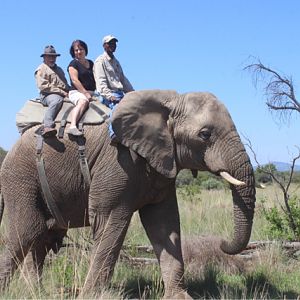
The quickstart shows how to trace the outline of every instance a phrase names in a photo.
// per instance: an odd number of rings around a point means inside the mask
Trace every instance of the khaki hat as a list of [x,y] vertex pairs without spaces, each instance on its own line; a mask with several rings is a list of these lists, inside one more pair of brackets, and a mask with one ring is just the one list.
[[117,40],[115,41],[118,42],[118,39],[112,35],[109,35],[105,36],[102,40],[102,42],[103,44],[108,43],[113,40]]
[[39,56],[44,57],[46,55],[60,56],[60,54],[56,53],[55,48],[51,45],[49,45],[45,47],[44,52],[44,53]]

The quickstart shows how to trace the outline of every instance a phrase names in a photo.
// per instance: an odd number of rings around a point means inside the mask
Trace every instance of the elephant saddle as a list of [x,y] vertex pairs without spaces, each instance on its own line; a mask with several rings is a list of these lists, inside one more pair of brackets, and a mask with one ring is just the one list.
[[[16,115],[16,124],[18,131],[22,134],[29,128],[36,125],[43,123],[44,114],[47,107],[42,104],[38,98],[27,101],[23,107]],[[93,124],[98,125],[103,123],[109,117],[110,109],[108,108],[97,99],[99,98],[94,98],[94,101],[90,102],[89,108],[82,117],[80,121],[82,125],[85,124]],[[55,120],[56,123],[60,123],[61,127],[65,127],[66,123],[70,122],[70,114],[71,110],[75,107],[66,97],[63,104],[63,105],[57,116]]]

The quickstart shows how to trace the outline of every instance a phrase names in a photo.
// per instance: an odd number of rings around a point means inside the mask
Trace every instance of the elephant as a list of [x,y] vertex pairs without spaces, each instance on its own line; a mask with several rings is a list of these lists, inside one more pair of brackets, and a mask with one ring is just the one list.
[[[225,105],[210,92],[192,92],[180,94],[173,90],[141,90],[127,93],[113,112],[110,121],[119,142],[117,146],[111,146],[107,122],[99,126],[85,125],[84,132],[86,155],[91,176],[90,186],[85,184],[78,162],[77,142],[66,135],[61,140],[53,137],[44,140],[43,155],[47,177],[53,198],[69,228],[91,226],[93,243],[89,270],[80,295],[85,295],[92,291],[98,292],[110,281],[133,213],[138,211],[142,224],[151,243],[159,263],[165,292],[164,298],[189,298],[184,281],[184,265],[181,246],[180,218],[176,194],[176,177],[181,170],[190,169],[196,177],[197,171],[208,171],[228,181],[232,192],[234,230],[232,239],[228,240],[223,239],[220,245],[223,252],[234,255],[242,251],[248,244],[251,233],[255,207],[255,182],[253,168],[249,157],[237,131],[236,127]],[[8,153],[2,165],[0,181],[3,202],[8,218],[6,246],[0,257],[0,281],[2,290],[6,287],[15,270],[25,257],[29,256],[35,273],[41,276],[45,257],[50,249],[58,250],[68,229],[60,227],[49,211],[43,198],[36,167],[35,126],[25,132]]]

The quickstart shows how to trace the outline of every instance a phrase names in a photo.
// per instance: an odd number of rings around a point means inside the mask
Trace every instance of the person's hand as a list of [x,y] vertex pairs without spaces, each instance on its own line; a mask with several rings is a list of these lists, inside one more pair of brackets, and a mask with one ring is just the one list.
[[90,93],[89,92],[85,92],[84,94],[89,101],[92,101],[92,97]]
[[117,98],[115,96],[111,96],[110,101],[113,102],[117,101]]

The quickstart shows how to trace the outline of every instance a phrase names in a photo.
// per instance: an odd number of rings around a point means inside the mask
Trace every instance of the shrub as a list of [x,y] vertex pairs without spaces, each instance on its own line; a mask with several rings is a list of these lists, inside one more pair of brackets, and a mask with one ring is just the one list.
[[186,185],[188,185],[194,182],[195,179],[193,177],[191,171],[187,170],[182,170],[178,175],[176,181],[176,186],[178,187]]
[[224,188],[224,184],[220,181],[214,178],[208,178],[208,179],[202,182],[201,182],[200,186],[202,189],[211,190],[220,190]]
[[[290,213],[287,212],[277,207],[273,207],[269,209],[264,208],[263,213],[265,217],[268,222],[268,226],[266,230],[270,237],[275,239],[279,239],[286,240],[286,239],[295,241],[296,240],[300,241],[300,200],[297,196],[293,196],[289,201]],[[293,219],[293,225],[292,223],[290,217],[294,218]]]

